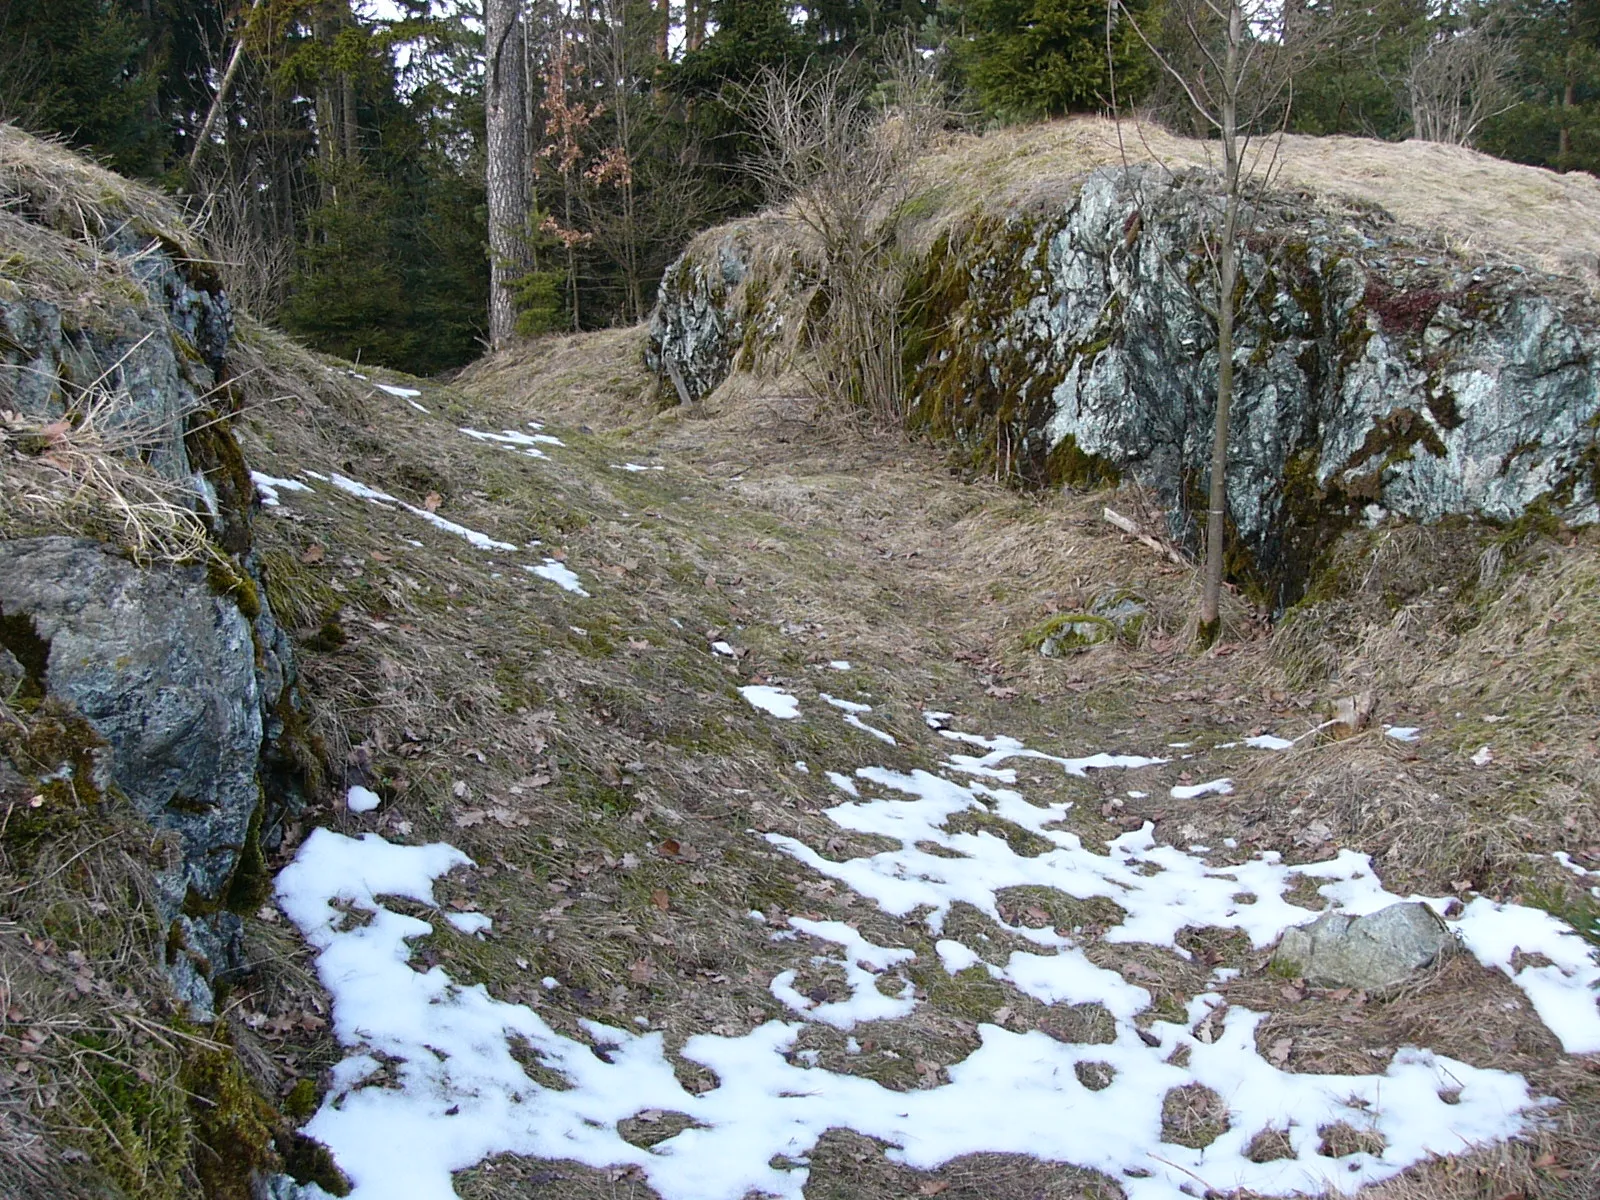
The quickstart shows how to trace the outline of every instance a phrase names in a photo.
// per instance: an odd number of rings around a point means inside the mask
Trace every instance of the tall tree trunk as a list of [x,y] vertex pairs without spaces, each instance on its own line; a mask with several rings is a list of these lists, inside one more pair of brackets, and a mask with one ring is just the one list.
[[710,0],[686,0],[685,7],[686,48],[691,51],[700,49],[703,44],[707,19],[707,7]]
[[670,49],[671,9],[671,0],[658,0],[658,28],[656,32],[658,57],[664,61],[669,57]]
[[485,0],[487,147],[486,180],[491,268],[489,327],[491,348],[502,348],[515,336],[516,314],[514,283],[528,270],[529,254],[525,233],[530,209],[526,112],[528,82],[526,74],[525,36],[520,0]]

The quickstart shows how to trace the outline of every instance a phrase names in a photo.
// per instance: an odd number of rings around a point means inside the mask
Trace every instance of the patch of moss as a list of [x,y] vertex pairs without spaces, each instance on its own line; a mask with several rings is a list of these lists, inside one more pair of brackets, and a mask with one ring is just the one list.
[[127,1060],[122,1048],[98,1032],[79,1031],[70,1038],[82,1051],[79,1060],[84,1076],[82,1083],[64,1094],[68,1120],[62,1139],[85,1153],[124,1194],[136,1200],[171,1200],[184,1194],[184,1176],[192,1154],[190,1116],[183,1091]]
[[341,1197],[349,1195],[352,1187],[348,1179],[338,1167],[331,1153],[325,1145],[299,1132],[290,1132],[279,1137],[279,1147],[283,1162],[284,1171],[301,1184],[315,1184],[331,1195]]
[[185,447],[193,467],[203,475],[216,494],[218,512],[212,523],[214,537],[227,553],[243,557],[251,550],[251,531],[248,513],[254,490],[248,466],[230,428],[228,415],[209,408],[190,417],[184,437]]
[[207,556],[206,567],[207,582],[214,594],[233,600],[240,612],[247,620],[254,621],[261,613],[260,596],[254,580],[230,558],[220,553],[212,552]]
[[37,780],[36,801],[11,809],[4,826],[4,842],[14,850],[29,849],[47,838],[71,833],[104,799],[96,781],[99,755],[107,749],[107,742],[73,708],[51,697],[34,705],[23,727],[9,722],[0,723],[0,754],[11,760],[21,772]]
[[279,1116],[247,1079],[232,1049],[197,1051],[188,1057],[182,1075],[183,1090],[188,1093],[192,1133],[196,1144],[192,1163],[207,1200],[252,1200],[252,1177],[276,1171],[281,1162],[272,1145]]
[[1028,649],[1039,651],[1049,656],[1062,656],[1115,640],[1117,636],[1116,624],[1107,618],[1083,613],[1054,614],[1024,634],[1024,643]]
[[340,622],[331,618],[324,621],[316,632],[305,639],[304,644],[310,650],[325,653],[332,653],[346,644],[347,636]]
[[224,895],[224,905],[231,911],[242,914],[254,913],[271,896],[271,875],[261,843],[261,835],[264,803],[258,801],[249,821],[244,841]]

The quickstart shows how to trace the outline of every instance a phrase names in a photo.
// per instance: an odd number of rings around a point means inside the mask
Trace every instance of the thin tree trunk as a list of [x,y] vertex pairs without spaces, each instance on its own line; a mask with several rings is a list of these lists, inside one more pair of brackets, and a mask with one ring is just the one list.
[[[195,140],[188,163],[188,173],[192,177],[198,164],[199,158],[213,131],[222,111],[241,65],[245,48],[245,36],[248,24],[248,15],[241,25],[236,42],[214,98]],[[262,0],[252,0],[250,10],[251,14],[260,7]]]
[[1218,374],[1206,534],[1206,555],[1198,640],[1206,646],[1214,642],[1220,630],[1220,597],[1223,575],[1227,502],[1226,478],[1230,416],[1234,377],[1233,356],[1236,272],[1236,244],[1241,194],[1241,167],[1238,143],[1238,62],[1243,32],[1239,3],[1231,3],[1224,73],[1220,138],[1223,147],[1225,200],[1224,226],[1218,249]]
[[691,51],[700,49],[704,42],[709,0],[686,0],[685,24],[686,28],[686,48]]
[[348,161],[354,162],[359,157],[359,132],[356,90],[354,77],[349,72],[341,72],[342,127],[344,155]]
[[502,348],[515,336],[516,312],[514,283],[527,271],[528,253],[525,231],[531,206],[527,178],[526,76],[525,33],[519,0],[485,0],[487,147],[486,179],[491,267],[489,329],[491,348]]
[[1562,116],[1560,128],[1557,169],[1564,172],[1568,170],[1572,153],[1570,119],[1572,111],[1576,105],[1575,92],[1575,82],[1571,73],[1570,63],[1565,81],[1562,102]]
[[657,31],[657,50],[658,56],[662,61],[666,61],[670,54],[671,0],[659,0],[658,6],[659,12],[659,27]]

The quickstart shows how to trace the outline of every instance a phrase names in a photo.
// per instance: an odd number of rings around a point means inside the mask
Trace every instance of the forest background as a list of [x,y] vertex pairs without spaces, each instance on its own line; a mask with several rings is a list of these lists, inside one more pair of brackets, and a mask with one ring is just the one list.
[[[0,0],[0,119],[62,138],[125,174],[155,182],[186,198],[206,229],[236,304],[330,353],[427,375],[474,359],[485,348],[489,270],[485,193],[484,11],[465,0],[236,0]],[[840,66],[866,91],[888,86],[909,45],[920,51],[944,91],[952,121],[969,129],[1104,110],[1117,102],[1186,133],[1186,108],[1125,22],[1107,24],[1104,0],[668,0],[498,0],[513,4],[527,74],[525,173],[533,202],[517,282],[518,328],[526,334],[636,322],[650,311],[662,271],[697,231],[758,207],[764,197],[749,165],[759,148],[748,84],[766,74]],[[1523,164],[1600,173],[1600,0],[1497,0],[1489,4],[1399,0],[1288,0],[1296,12],[1281,27],[1318,41],[1311,68],[1296,75],[1290,128],[1296,132],[1455,141]],[[1428,88],[1449,87],[1472,120],[1445,125],[1429,119]],[[1164,0],[1129,0],[1127,6],[1160,47]]]

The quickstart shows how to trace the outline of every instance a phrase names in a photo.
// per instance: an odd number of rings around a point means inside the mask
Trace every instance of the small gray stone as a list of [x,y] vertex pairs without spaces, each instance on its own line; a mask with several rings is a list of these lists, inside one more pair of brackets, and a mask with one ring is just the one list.
[[1338,911],[1325,912],[1314,921],[1285,931],[1273,959],[1274,968],[1302,977],[1315,986],[1356,988],[1379,993],[1405,982],[1415,971],[1431,964],[1456,946],[1453,934],[1439,916],[1425,904],[1403,901],[1362,917]]
[[1056,658],[1083,651],[1114,639],[1117,633],[1117,626],[1107,618],[1090,614],[1068,614],[1063,618],[1052,622],[1047,633],[1039,643],[1039,653],[1045,657]]

